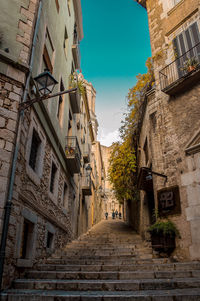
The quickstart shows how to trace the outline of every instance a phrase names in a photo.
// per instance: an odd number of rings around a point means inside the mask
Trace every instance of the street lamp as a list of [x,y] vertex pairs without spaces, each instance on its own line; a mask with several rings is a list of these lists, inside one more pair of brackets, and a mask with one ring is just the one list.
[[47,100],[47,99],[63,95],[64,94],[77,91],[77,87],[71,89],[58,92],[54,94],[52,94],[54,88],[56,84],[58,84],[57,80],[55,79],[49,71],[50,70],[46,70],[34,78],[37,88],[40,94],[40,97],[37,97],[21,103],[19,105],[19,110],[20,112],[23,111],[34,104],[34,103],[44,101],[42,100]]
[[49,71],[50,70],[46,70],[40,74],[34,78],[34,79],[36,83],[37,88],[41,96],[49,95],[53,90],[56,84],[58,84],[58,82],[56,80]]
[[90,165],[89,163],[85,169],[86,169],[86,175],[89,176],[90,176],[92,171],[92,167]]

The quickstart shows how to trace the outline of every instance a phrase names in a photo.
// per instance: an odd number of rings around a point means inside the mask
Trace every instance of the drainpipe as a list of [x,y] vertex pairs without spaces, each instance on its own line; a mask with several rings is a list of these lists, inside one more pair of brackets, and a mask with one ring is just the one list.
[[[6,244],[7,240],[9,223],[12,204],[12,201],[14,184],[16,168],[18,153],[20,144],[21,130],[24,117],[24,115],[23,111],[20,111],[19,116],[18,122],[18,126],[16,138],[16,142],[14,152],[12,163],[11,172],[8,191],[7,199],[4,210],[5,209],[3,225],[1,241],[0,250],[0,290],[2,290],[2,282],[4,265],[5,255]],[[42,0],[39,0],[39,5],[37,18],[35,27],[31,54],[29,66],[29,72],[26,81],[22,102],[26,102],[27,98],[30,81],[32,73],[35,50],[36,42],[39,26],[42,7]]]

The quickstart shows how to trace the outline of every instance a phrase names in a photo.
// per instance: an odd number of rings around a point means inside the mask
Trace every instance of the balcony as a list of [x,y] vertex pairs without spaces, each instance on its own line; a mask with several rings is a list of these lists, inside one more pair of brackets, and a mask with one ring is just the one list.
[[70,92],[69,95],[70,103],[72,111],[75,115],[75,113],[80,113],[80,94],[78,90],[74,92]]
[[66,137],[66,140],[65,153],[67,161],[67,165],[70,170],[72,174],[78,173],[80,172],[81,162],[81,153],[77,138],[75,137]]
[[92,195],[92,189],[91,180],[91,176],[89,175],[84,175],[82,178],[82,192],[84,196],[88,196]]
[[72,50],[73,60],[74,58],[75,69],[80,69],[80,49],[79,42],[75,40],[72,46]]
[[159,76],[160,76],[161,90],[167,94],[172,95],[182,93],[191,88],[191,86],[195,84],[200,77],[200,42],[198,44],[185,53],[174,61],[161,70]]

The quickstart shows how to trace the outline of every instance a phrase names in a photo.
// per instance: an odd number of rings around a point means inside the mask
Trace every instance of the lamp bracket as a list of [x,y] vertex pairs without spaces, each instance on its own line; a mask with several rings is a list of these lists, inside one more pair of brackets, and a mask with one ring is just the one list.
[[37,102],[38,102],[51,98],[55,97],[68,93],[72,92],[76,92],[77,90],[77,88],[73,88],[68,90],[57,92],[59,93],[45,95],[41,97],[35,98],[25,102],[20,103],[19,106],[19,112],[23,111],[29,107],[33,104]]

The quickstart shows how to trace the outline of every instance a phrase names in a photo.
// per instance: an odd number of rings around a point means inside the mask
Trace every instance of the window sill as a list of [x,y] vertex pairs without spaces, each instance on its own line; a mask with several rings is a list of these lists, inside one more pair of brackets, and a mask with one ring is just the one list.
[[17,267],[32,267],[33,266],[33,262],[32,259],[17,259],[17,265],[16,263]]
[[55,192],[56,193],[51,193],[49,190],[48,194],[49,198],[53,201],[53,203],[57,205],[57,193]]
[[32,181],[37,185],[40,185],[40,179],[39,175],[35,172],[34,171],[28,164],[26,167],[27,174]]

